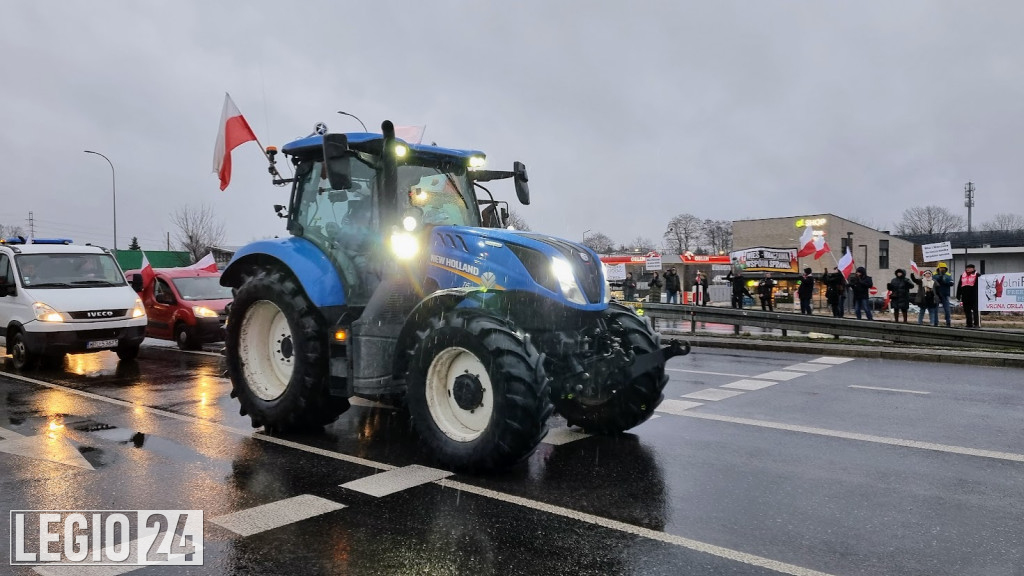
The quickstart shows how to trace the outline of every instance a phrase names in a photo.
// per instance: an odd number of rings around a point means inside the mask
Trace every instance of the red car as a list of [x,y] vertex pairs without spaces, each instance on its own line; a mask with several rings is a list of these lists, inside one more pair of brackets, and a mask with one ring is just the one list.
[[[219,285],[221,274],[217,272],[169,268],[165,269],[158,268],[154,270],[156,276],[154,282],[140,293],[148,318],[146,336],[155,338],[175,341],[182,350],[198,349],[205,343],[224,341],[225,308],[232,300],[231,288]],[[131,284],[134,276],[140,274],[140,270],[128,270],[125,274]]]

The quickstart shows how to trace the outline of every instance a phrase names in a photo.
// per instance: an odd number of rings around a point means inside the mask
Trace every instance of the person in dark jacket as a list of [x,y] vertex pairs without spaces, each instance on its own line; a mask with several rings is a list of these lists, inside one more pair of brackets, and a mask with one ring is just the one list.
[[980,321],[978,307],[978,284],[980,279],[973,264],[967,264],[958,282],[956,293],[956,297],[962,302],[965,315],[967,328],[980,328]]
[[734,275],[731,270],[724,279],[732,284],[732,294],[731,301],[733,308],[742,309],[744,297],[748,296],[753,300],[753,296],[746,287],[746,280],[741,272]]
[[861,319],[861,312],[864,311],[868,320],[873,320],[873,314],[870,299],[870,288],[873,287],[873,281],[871,277],[867,275],[865,267],[858,267],[855,272],[848,280],[853,296],[855,312],[857,319]]
[[708,280],[706,275],[702,271],[697,271],[694,281],[694,286],[695,296],[694,305],[698,305],[706,306],[708,302]]
[[895,322],[899,322],[900,313],[902,312],[903,318],[903,322],[907,324],[907,315],[911,298],[910,292],[913,287],[914,283],[906,278],[906,271],[903,269],[896,269],[895,276],[887,285],[887,289],[891,292],[890,301],[890,307],[892,308]]
[[813,301],[815,279],[810,268],[805,268],[797,291],[800,303],[800,310],[801,314],[812,315]]
[[676,272],[675,268],[671,266],[664,275],[664,287],[666,295],[666,303],[679,303],[679,297],[681,289],[681,285],[680,278]]
[[659,272],[655,271],[652,278],[648,284],[648,301],[651,302],[660,303],[662,291],[661,290],[663,286],[663,281],[660,276]]
[[836,266],[831,273],[826,270],[823,273],[823,280],[826,285],[826,300],[832,312],[833,317],[843,317],[844,313],[846,282],[846,279],[842,272]]
[[637,284],[633,277],[631,271],[627,276],[622,285],[623,286],[624,298],[625,301],[634,301]]
[[765,272],[763,277],[758,284],[757,292],[761,302],[762,311],[774,311],[773,298],[774,290],[776,283],[772,278],[770,272]]
[[932,277],[932,273],[926,270],[923,274],[922,280],[917,279],[915,275],[911,273],[911,278],[918,287],[915,302],[919,307],[919,313],[918,324],[923,324],[924,312],[928,310],[931,325],[938,326],[938,307],[940,303],[937,293],[937,287]]
[[940,304],[944,310],[945,326],[951,327],[951,317],[950,312],[951,308],[950,301],[951,289],[954,285],[954,281],[952,277],[948,272],[948,268],[944,262],[939,262],[937,266],[936,272],[933,276],[933,280],[936,285],[936,293],[940,300]]

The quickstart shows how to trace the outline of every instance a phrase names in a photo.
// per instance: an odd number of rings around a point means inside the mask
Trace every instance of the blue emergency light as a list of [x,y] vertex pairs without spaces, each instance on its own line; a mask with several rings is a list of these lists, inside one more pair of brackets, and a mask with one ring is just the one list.
[[35,244],[59,244],[63,245],[72,244],[74,240],[65,238],[34,238],[29,240],[21,236],[15,237],[4,239],[0,239],[0,243],[9,244],[26,244],[30,243]]

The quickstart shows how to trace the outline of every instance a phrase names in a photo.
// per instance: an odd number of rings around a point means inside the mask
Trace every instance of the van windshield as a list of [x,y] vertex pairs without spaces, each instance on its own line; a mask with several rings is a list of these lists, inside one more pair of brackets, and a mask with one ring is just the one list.
[[220,277],[208,277],[191,277],[175,278],[171,280],[182,299],[189,301],[230,299],[233,297],[231,288],[220,285]]
[[119,286],[126,285],[125,278],[112,256],[108,254],[70,253],[44,253],[42,254],[23,254],[16,256],[17,274],[23,287],[30,288],[85,288]]

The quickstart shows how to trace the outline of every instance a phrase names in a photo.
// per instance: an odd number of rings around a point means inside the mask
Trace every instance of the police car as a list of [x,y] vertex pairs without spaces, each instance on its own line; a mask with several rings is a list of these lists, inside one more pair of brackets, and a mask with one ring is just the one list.
[[144,336],[147,320],[142,301],[130,286],[112,254],[101,247],[75,245],[68,239],[26,239],[19,237],[0,241],[0,336],[17,369],[31,368],[40,361],[60,362],[66,353],[114,350],[122,361],[135,359]]

